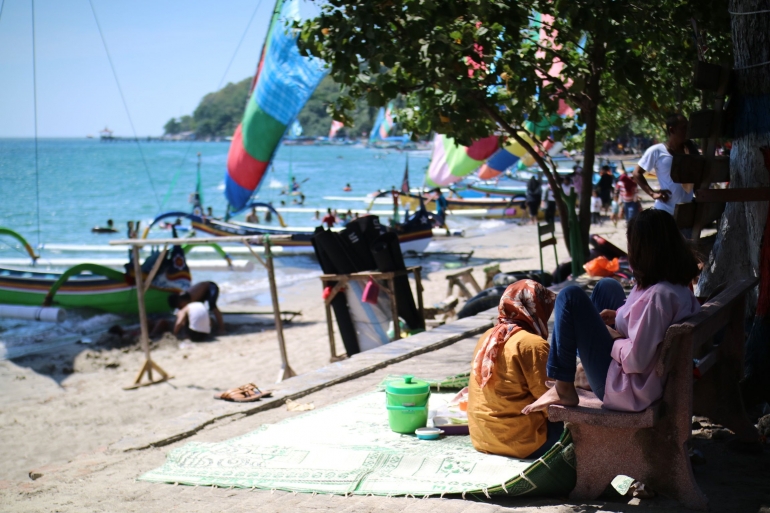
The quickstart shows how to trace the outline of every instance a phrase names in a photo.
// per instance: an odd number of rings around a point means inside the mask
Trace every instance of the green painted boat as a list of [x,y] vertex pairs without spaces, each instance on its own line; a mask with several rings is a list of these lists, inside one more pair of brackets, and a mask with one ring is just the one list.
[[[73,276],[60,286],[53,297],[50,306],[69,308],[90,308],[118,314],[138,314],[136,287],[127,283],[123,274],[108,268],[103,268],[120,276],[120,280],[92,273]],[[0,304],[42,306],[53,286],[62,279],[64,273],[7,268],[0,268]],[[150,287],[145,295],[146,309],[148,313],[162,313],[171,311],[166,298],[179,290]]]
[[[75,266],[63,272],[41,271],[33,269],[0,267],[0,304],[39,306],[55,306],[67,308],[89,308],[119,314],[138,314],[138,307],[133,272],[125,273],[97,264],[86,263]],[[150,287],[145,294],[146,313],[169,313],[168,296],[189,288],[191,276],[185,260],[183,247],[174,246],[166,255]],[[5,228],[0,228],[0,235],[8,235],[20,241],[34,262],[38,257],[24,238],[17,233]],[[147,275],[158,257],[159,253],[152,253],[142,265],[143,275]]]

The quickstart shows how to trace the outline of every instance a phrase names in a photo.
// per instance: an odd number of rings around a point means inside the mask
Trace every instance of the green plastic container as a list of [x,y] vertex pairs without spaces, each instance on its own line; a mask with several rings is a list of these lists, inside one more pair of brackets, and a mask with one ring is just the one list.
[[415,380],[413,376],[406,375],[401,379],[390,382],[386,387],[386,402],[390,427],[395,433],[412,434],[416,429],[427,426],[428,410],[428,402],[430,395],[430,388],[427,382],[419,380]]

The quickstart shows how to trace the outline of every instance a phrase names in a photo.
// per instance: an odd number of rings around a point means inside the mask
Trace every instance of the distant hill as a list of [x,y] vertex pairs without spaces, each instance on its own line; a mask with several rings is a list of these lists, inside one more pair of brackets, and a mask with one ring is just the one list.
[[[205,95],[191,116],[187,115],[180,118],[173,118],[164,125],[165,135],[173,135],[185,132],[195,132],[196,138],[201,139],[231,136],[242,117],[248,96],[252,78],[247,78],[234,84],[230,82],[220,90]],[[322,81],[297,118],[303,128],[303,135],[315,137],[328,135],[332,119],[326,111],[327,105],[334,101],[339,94],[339,87],[328,75]],[[354,115],[354,127],[340,130],[339,134],[358,137],[363,133],[369,133],[376,117],[377,109],[369,107],[361,101]]]

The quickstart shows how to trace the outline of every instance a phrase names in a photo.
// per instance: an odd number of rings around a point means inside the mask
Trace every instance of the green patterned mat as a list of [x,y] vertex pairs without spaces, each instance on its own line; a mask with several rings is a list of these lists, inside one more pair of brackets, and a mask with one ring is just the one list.
[[[540,460],[520,460],[480,453],[473,448],[469,436],[447,436],[435,441],[420,441],[415,436],[393,433],[388,426],[384,392],[371,392],[325,408],[311,411],[221,443],[190,443],[169,452],[165,465],[141,476],[143,481],[209,486],[272,489],[310,493],[397,496],[424,496],[453,494],[489,496],[493,494],[566,496],[575,485],[575,457],[570,435],[566,431],[559,443]],[[433,393],[430,400],[430,409],[442,408],[454,393]]]

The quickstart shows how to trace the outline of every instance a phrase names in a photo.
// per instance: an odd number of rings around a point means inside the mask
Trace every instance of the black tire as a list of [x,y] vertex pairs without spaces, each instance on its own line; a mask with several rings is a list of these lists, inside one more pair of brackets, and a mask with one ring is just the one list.
[[504,292],[507,287],[505,286],[496,286],[483,291],[468,300],[457,315],[459,319],[469,317],[491,308],[497,307]]
[[511,272],[506,274],[513,276],[518,280],[530,279],[535,281],[541,284],[546,287],[551,286],[553,282],[553,277],[550,273],[544,272],[542,274],[540,270],[529,270],[527,271],[517,271]]

